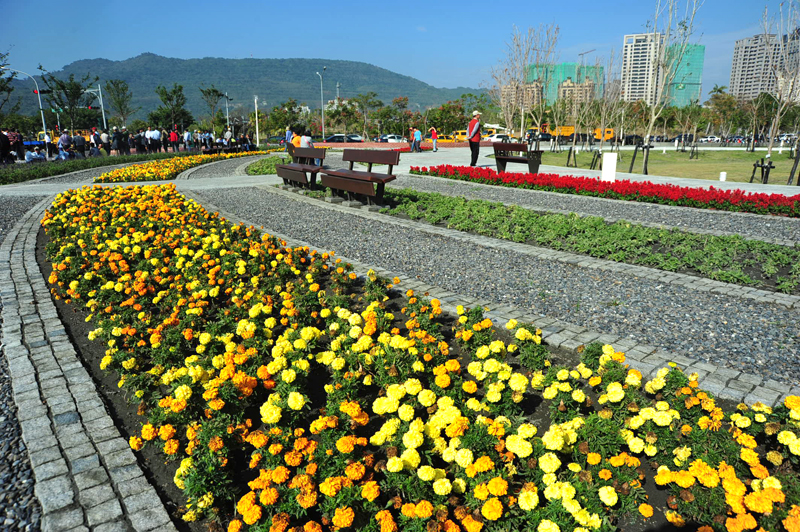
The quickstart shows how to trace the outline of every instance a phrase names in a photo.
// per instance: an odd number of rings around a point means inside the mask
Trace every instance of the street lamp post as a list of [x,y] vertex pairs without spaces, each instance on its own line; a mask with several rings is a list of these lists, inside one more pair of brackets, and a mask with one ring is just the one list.
[[34,84],[35,84],[41,116],[43,128],[43,132],[47,135],[47,129],[46,127],[41,98],[41,92],[36,81],[34,77],[22,71],[5,67],[3,69],[22,74],[33,80]]
[[[325,126],[324,107],[323,84],[323,76],[320,72],[316,72],[320,79],[320,89],[321,107],[322,129],[322,136],[324,141],[325,135]],[[326,69],[326,65],[323,68],[323,73]]]
[[98,83],[98,89],[87,89],[84,93],[91,93],[97,95],[99,98],[101,106],[101,110],[103,121],[103,128],[106,132],[108,130],[107,126],[106,117],[105,113],[101,87]]
[[258,113],[258,95],[254,96],[255,115],[256,133],[256,143],[258,147],[260,144],[259,128]]
[[228,128],[230,128],[230,124],[229,111],[228,102],[232,100],[232,98],[229,98],[227,92],[225,93],[226,109],[226,123]]

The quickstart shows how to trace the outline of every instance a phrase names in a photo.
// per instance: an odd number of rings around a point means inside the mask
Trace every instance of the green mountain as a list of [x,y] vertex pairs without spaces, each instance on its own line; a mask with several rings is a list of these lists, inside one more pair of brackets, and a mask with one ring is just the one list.
[[[481,89],[459,87],[451,89],[437,88],[411,77],[402,75],[364,62],[315,59],[226,59],[222,58],[178,59],[146,53],[120,62],[103,59],[90,59],[76,61],[53,73],[59,78],[73,74],[79,79],[87,73],[99,77],[101,84],[110,79],[122,79],[128,83],[133,95],[133,104],[142,108],[134,118],[143,118],[162,103],[153,90],[160,84],[170,89],[174,82],[184,86],[188,109],[197,117],[207,116],[209,111],[201,98],[199,88],[213,85],[233,99],[229,104],[230,108],[241,106],[242,110],[249,112],[254,108],[254,95],[258,95],[260,109],[268,109],[291,98],[314,109],[320,108],[320,80],[316,74],[324,65],[324,96],[326,101],[336,98],[336,83],[340,83],[340,95],[344,98],[373,90],[384,104],[389,104],[394,97],[408,96],[411,110],[422,109],[456,99],[465,93],[482,93]],[[28,80],[16,81],[14,96],[23,96],[23,114],[37,113],[38,106]]]

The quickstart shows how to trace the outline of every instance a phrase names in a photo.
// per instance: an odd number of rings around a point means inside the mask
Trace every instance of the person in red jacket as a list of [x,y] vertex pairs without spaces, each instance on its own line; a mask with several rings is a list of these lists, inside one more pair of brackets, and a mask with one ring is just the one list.
[[180,138],[178,133],[177,130],[173,129],[169,134],[169,141],[172,147],[174,153],[179,151],[179,140]]
[[469,123],[467,131],[467,135],[471,152],[471,161],[470,166],[476,166],[479,154],[479,145],[481,138],[481,134],[480,119],[481,115],[479,111],[473,111],[473,118]]

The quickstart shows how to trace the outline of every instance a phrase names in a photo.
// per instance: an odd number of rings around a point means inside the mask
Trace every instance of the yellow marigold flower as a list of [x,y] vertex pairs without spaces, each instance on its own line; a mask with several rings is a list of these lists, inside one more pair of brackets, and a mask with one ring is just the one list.
[[414,514],[416,518],[422,519],[426,519],[430,518],[433,514],[434,509],[433,504],[426,500],[423,500],[415,505]]
[[648,518],[652,517],[653,513],[653,507],[648,504],[644,503],[639,505],[638,510],[641,515],[646,518]]
[[486,501],[483,505],[481,509],[481,514],[485,518],[491,521],[496,521],[502,516],[503,512],[503,506],[501,501],[497,497],[492,497]]
[[561,529],[559,527],[556,523],[548,519],[543,519],[537,527],[537,532],[560,532]]
[[129,439],[129,444],[132,449],[136,451],[140,450],[142,448],[143,444],[143,443],[142,439],[136,436],[131,436]]
[[380,489],[378,483],[374,481],[370,481],[365,483],[362,487],[361,496],[371,502],[377,498],[380,494]]
[[506,495],[508,487],[508,482],[504,479],[500,477],[494,477],[489,481],[487,486],[489,493],[497,497]]

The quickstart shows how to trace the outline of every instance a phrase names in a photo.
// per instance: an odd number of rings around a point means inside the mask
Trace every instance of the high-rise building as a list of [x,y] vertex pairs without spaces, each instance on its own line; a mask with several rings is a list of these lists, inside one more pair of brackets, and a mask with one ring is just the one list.
[[[685,48],[683,54],[676,68],[672,82],[666,88],[666,99],[667,105],[677,107],[684,107],[694,102],[702,102],[702,75],[704,64],[704,57],[705,45],[689,44]],[[668,47],[667,54],[680,54],[679,44]]]
[[658,97],[658,62],[664,43],[664,37],[662,33],[652,32],[640,34],[630,34],[624,36],[621,73],[621,81],[622,85],[621,98],[625,101],[632,102],[642,100],[651,105],[655,104]]
[[570,76],[558,86],[558,99],[572,102],[573,109],[584,103],[592,101],[595,96],[595,85],[593,80],[587,77],[582,82],[578,83],[574,82]]
[[[539,84],[541,88],[547,103],[551,104],[559,98],[559,90],[566,85],[568,92],[578,87],[582,87],[582,91],[589,85],[593,91],[593,98],[601,98],[603,94],[604,82],[604,68],[600,66],[585,66],[579,63],[559,63],[561,64],[543,66],[535,64],[529,66],[527,79],[529,84]],[[591,99],[590,95],[582,93],[584,98]],[[571,97],[575,94],[570,92]]]
[[[774,34],[761,34],[748,38],[737,40],[735,44],[731,70],[729,92],[735,97],[745,99],[753,99],[762,93],[777,94],[778,88],[778,78],[784,79],[797,77],[792,72],[798,68],[799,44],[797,32],[779,37]],[[786,92],[785,86],[781,89]]]

